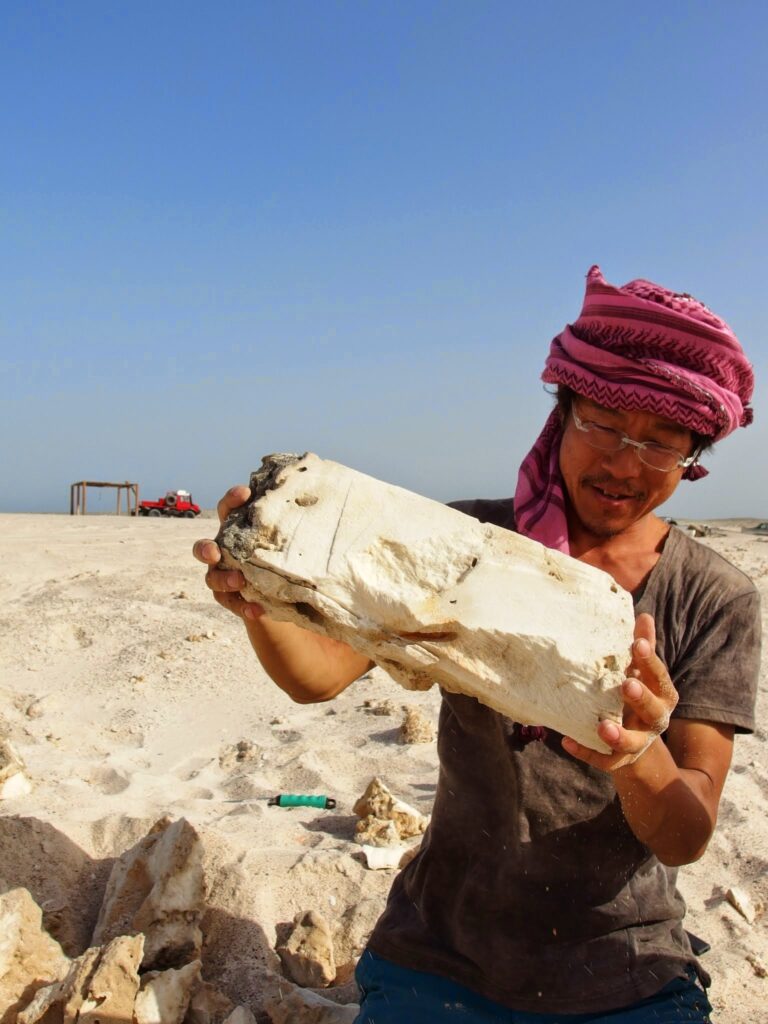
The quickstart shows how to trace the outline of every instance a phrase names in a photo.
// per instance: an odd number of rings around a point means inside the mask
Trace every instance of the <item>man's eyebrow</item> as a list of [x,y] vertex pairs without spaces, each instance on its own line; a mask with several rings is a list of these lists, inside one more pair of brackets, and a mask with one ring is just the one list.
[[[689,438],[692,432],[685,426],[663,418],[654,418],[651,424],[652,430],[679,438]],[[622,415],[622,410],[612,409],[601,405],[589,399],[584,399],[585,405],[585,413],[591,412],[607,416],[614,420],[619,419]]]
[[680,437],[689,437],[691,433],[690,429],[680,424],[669,421],[655,421],[654,425],[654,429]]

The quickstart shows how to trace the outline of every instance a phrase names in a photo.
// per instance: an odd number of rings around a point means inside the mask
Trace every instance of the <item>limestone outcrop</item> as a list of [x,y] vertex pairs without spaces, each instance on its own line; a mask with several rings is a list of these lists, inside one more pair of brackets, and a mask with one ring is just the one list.
[[0,1024],[15,1020],[15,1011],[28,1004],[40,988],[65,974],[70,963],[59,945],[42,927],[42,912],[27,889],[17,888],[0,895]]
[[[71,960],[43,926],[41,909],[26,888],[17,888],[0,894],[0,1024],[123,1024],[255,1024],[255,1017],[245,1005],[238,1006],[201,976],[201,959],[153,970],[148,969],[146,951],[150,944],[154,961],[186,958],[199,944],[197,937],[203,888],[199,838],[186,821],[161,819],[144,839],[116,862],[97,929],[99,941]],[[145,922],[150,935],[136,930],[136,923]],[[110,934],[124,925],[130,933]]]
[[203,913],[205,894],[202,862],[203,851],[199,836],[184,818],[174,822],[162,818],[139,843],[120,857],[113,867],[92,941],[94,945],[101,945],[117,935],[144,933],[145,938],[142,970],[180,967],[199,958],[202,945],[200,922]]
[[448,690],[470,695],[519,723],[547,726],[597,750],[607,750],[595,731],[600,719],[622,720],[621,684],[629,658],[634,620],[631,596],[601,571],[506,530],[480,522],[446,506],[310,454],[268,456],[251,478],[252,500],[225,521],[218,538],[227,565],[240,568],[249,582],[242,595],[263,605],[270,615],[346,642],[378,664],[405,687],[423,689],[437,683]]

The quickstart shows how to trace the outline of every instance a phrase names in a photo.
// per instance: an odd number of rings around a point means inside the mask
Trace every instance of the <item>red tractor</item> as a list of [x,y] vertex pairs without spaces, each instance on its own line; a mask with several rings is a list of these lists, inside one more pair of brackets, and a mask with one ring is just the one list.
[[168,491],[164,497],[155,501],[141,501],[137,513],[142,516],[170,516],[188,518],[193,518],[200,514],[201,510],[199,506],[193,502],[190,492],[183,490]]

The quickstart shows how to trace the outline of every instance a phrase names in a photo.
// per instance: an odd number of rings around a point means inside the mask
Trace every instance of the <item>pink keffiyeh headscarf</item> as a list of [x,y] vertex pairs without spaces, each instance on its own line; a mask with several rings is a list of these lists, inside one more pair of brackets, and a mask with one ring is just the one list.
[[[545,382],[562,384],[604,406],[625,411],[650,411],[716,441],[752,421],[751,399],[754,383],[753,370],[731,328],[698,300],[639,278],[620,288],[607,283],[597,265],[588,272],[585,299],[579,318],[553,339],[542,377]],[[521,465],[514,502],[518,530],[548,546],[569,552],[563,487],[558,462],[563,427],[557,409],[552,411],[537,441]],[[708,471],[694,464],[683,475],[690,480],[701,478]]]

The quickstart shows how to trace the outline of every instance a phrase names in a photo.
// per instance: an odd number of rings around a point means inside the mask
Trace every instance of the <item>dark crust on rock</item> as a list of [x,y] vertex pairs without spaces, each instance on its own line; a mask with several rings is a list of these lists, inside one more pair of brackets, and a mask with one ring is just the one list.
[[278,536],[259,536],[257,510],[252,506],[263,496],[280,485],[279,477],[282,471],[304,459],[307,453],[301,455],[294,453],[273,453],[262,458],[262,466],[257,470],[252,472],[249,483],[251,495],[246,504],[234,510],[221,525],[215,542],[223,549],[231,553],[237,561],[246,561],[256,547],[263,547],[275,550],[282,546],[282,539]]
[[252,503],[277,486],[277,478],[282,470],[302,460],[308,454],[300,455],[293,453],[273,453],[262,458],[262,466],[251,474],[250,480],[251,496],[248,504]]

